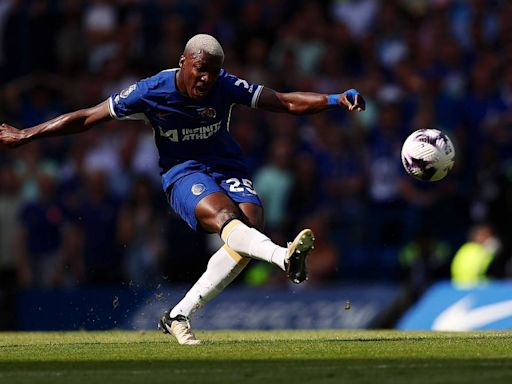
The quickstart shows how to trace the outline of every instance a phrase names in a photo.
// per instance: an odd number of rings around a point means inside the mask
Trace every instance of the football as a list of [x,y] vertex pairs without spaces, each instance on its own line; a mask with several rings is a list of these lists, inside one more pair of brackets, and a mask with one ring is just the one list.
[[418,179],[425,181],[435,181],[443,179],[452,168],[454,164],[455,152],[453,144],[447,135],[437,129],[429,128],[425,129],[420,129],[411,133],[407,138],[402,146],[401,157],[404,168],[408,174]]

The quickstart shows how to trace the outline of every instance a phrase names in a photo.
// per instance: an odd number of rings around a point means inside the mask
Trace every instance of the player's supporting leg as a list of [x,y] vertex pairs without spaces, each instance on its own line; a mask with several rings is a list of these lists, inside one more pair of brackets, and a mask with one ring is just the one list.
[[193,313],[215,297],[223,290],[238,276],[251,259],[241,256],[224,245],[217,252],[213,254],[208,263],[207,269],[185,296],[170,312],[171,317],[182,315],[189,318]]
[[200,340],[197,339],[190,328],[189,319],[195,311],[217,296],[228,285],[236,278],[248,263],[250,259],[241,256],[224,245],[209,260],[206,271],[186,294],[184,298],[171,310],[165,313],[160,320],[159,327],[166,333],[170,333],[174,335],[180,344],[184,344],[191,345],[200,344]]

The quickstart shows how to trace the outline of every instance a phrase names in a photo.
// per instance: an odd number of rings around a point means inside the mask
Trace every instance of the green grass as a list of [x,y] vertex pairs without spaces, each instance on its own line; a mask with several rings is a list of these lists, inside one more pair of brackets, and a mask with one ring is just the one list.
[[261,332],[249,331],[197,332],[206,343],[199,346],[181,346],[169,337],[157,332],[110,332],[0,333],[0,384],[29,383],[146,383],[277,383],[283,384],[308,383],[395,383],[480,383],[512,383],[512,332],[487,332],[453,333],[380,331],[283,331]]

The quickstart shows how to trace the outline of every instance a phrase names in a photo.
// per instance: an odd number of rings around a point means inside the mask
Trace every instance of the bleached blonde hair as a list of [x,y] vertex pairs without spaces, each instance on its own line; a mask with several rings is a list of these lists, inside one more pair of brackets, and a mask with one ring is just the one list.
[[213,56],[220,57],[224,60],[224,52],[220,44],[217,39],[210,35],[206,34],[198,34],[189,39],[184,49],[184,53],[191,53],[191,54],[200,52],[209,54]]

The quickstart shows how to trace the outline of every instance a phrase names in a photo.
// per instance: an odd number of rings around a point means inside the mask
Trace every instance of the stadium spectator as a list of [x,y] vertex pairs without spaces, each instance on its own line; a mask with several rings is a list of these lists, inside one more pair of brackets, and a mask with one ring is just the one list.
[[339,22],[347,25],[352,36],[356,38],[362,38],[370,31],[372,26],[374,23],[374,19],[379,10],[379,1],[373,0],[351,0],[347,1],[343,0],[336,0],[332,2],[331,8],[336,19]]
[[[403,200],[400,188],[400,181],[402,177],[400,159],[400,150],[403,127],[402,109],[397,102],[380,105],[380,117],[376,125],[372,130],[368,139],[368,151],[369,155],[368,166],[368,191],[370,203],[369,211],[372,217],[367,221],[368,241],[369,245],[375,250],[375,260],[371,263],[375,266],[383,261],[383,255],[382,243],[391,248],[386,250],[396,253],[403,239],[402,235],[406,229],[406,216],[408,211],[401,209]],[[393,265],[384,263],[380,268],[389,268]]]
[[11,0],[6,11],[5,9],[2,38],[3,40],[1,46],[3,50],[2,56],[4,60],[3,73],[3,78],[8,81],[25,74],[29,69],[28,67],[31,63],[24,59],[29,54],[27,51],[27,36],[26,31],[28,28],[28,20],[25,15],[23,7],[23,1],[19,0]]
[[252,174],[263,165],[265,160],[268,148],[267,140],[268,142],[268,126],[267,128],[268,121],[260,119],[253,119],[249,116],[244,116],[243,118],[239,118],[234,121],[231,130],[233,137],[236,139],[247,158],[248,167]]
[[165,244],[161,234],[166,232],[164,226],[165,221],[161,214],[161,208],[155,202],[156,198],[153,184],[151,180],[143,177],[138,177],[133,184],[130,198],[121,209],[118,218],[118,241],[123,249],[124,269],[126,278],[139,286],[150,285],[158,281],[162,260],[166,254]]
[[63,2],[59,17],[61,26],[56,33],[56,55],[61,72],[67,75],[71,75],[83,69],[86,55],[85,44],[77,44],[76,41],[86,41],[85,32],[83,22],[81,15],[81,0],[70,0]]
[[42,287],[47,288],[63,284],[62,276],[64,265],[64,256],[62,250],[62,240],[61,225],[64,220],[63,210],[58,201],[56,193],[56,174],[54,168],[46,166],[39,166],[36,170],[37,198],[21,207],[19,214],[20,227],[17,236],[18,245],[17,252],[17,263],[18,283],[21,288]]
[[427,225],[418,231],[415,237],[400,250],[399,259],[403,274],[402,279],[407,286],[414,299],[417,299],[429,286],[437,281],[448,279],[450,275],[450,263],[451,251],[448,244],[435,238],[432,234],[432,231]]
[[86,171],[85,187],[88,192],[82,202],[76,217],[74,217],[74,223],[82,234],[83,242],[83,254],[85,277],[85,283],[104,285],[120,283],[124,278],[122,270],[122,255],[117,235],[118,231],[118,223],[119,201],[108,189],[107,174],[99,169]]
[[293,176],[290,170],[292,161],[293,149],[288,141],[283,139],[278,139],[271,144],[268,162],[261,167],[254,175],[254,184],[264,205],[266,213],[266,222],[268,226],[267,230],[271,232],[282,232],[287,212],[286,205],[293,181]]
[[17,269],[16,268],[16,237],[19,230],[17,216],[22,204],[22,198],[20,192],[21,182],[14,169],[7,164],[3,164],[0,168],[0,312],[3,314],[0,318],[0,329],[13,329],[16,325],[16,318],[15,314],[16,304]]
[[295,231],[297,227],[297,223],[301,222],[320,207],[324,198],[321,185],[317,181],[317,165],[313,156],[308,152],[302,152],[297,155],[294,163],[293,172],[293,184],[291,188],[287,204],[287,233],[291,233]]
[[491,265],[496,258],[501,246],[500,240],[495,236],[494,229],[490,226],[486,224],[473,226],[470,231],[468,242],[462,245],[455,255],[451,265],[451,274],[453,282],[460,285],[472,285],[484,282],[490,278],[489,273],[489,269]]
[[1,276],[0,281],[7,282],[1,286],[15,285],[16,267],[16,236],[19,229],[17,225],[18,222],[17,217],[23,202],[20,191],[21,187],[21,180],[11,167],[5,165],[0,168],[0,274]]
[[311,215],[305,220],[304,225],[312,229],[315,234],[315,257],[308,260],[308,268],[310,272],[310,277],[307,283],[314,285],[320,285],[335,281],[337,275],[338,269],[342,264],[335,245],[331,240],[331,235],[330,231],[332,219],[332,215],[328,212],[317,211]]
[[84,14],[83,19],[88,48],[88,69],[94,73],[98,73],[105,63],[119,53],[121,48],[119,42],[114,38],[118,36],[116,28],[118,27],[118,8],[111,2],[104,0],[91,0]]

